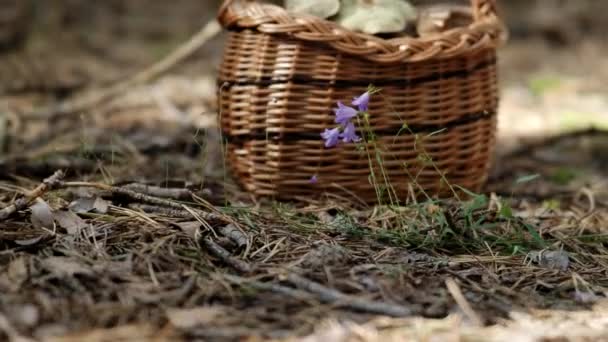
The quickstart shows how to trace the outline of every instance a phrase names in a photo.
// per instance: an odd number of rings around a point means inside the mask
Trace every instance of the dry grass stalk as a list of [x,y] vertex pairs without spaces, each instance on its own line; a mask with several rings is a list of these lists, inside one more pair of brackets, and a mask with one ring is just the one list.
[[446,280],[446,285],[448,290],[456,302],[468,318],[477,326],[483,326],[483,321],[479,316],[473,309],[463,294],[458,285],[454,280],[450,278],[450,279]]

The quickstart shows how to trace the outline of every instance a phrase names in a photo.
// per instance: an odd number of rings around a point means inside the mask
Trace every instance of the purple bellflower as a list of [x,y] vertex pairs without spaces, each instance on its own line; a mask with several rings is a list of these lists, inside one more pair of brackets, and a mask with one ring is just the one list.
[[339,136],[344,140],[342,141],[346,143],[353,142],[357,142],[361,139],[356,135],[355,127],[353,123],[352,122],[348,122],[344,128],[343,133]]
[[335,122],[341,125],[345,125],[347,123],[358,114],[356,110],[355,109],[348,106],[346,106],[341,102],[339,100],[338,104],[338,108],[333,110],[335,111],[336,117]]
[[335,122],[340,126],[330,129],[326,129],[321,135],[325,142],[325,147],[328,148],[336,146],[341,138],[344,143],[361,141],[361,138],[356,133],[356,129],[354,123],[350,121],[362,112],[367,112],[370,98],[370,92],[368,91],[359,96],[354,98],[352,105],[358,107],[358,110],[346,105],[339,101],[337,102],[338,108],[334,109],[335,115],[336,115]]
[[[335,115],[336,115],[335,122],[340,125],[331,129],[327,129],[322,133],[320,134],[325,143],[325,147],[328,148],[335,147],[341,138],[344,143],[357,142],[362,139],[356,134],[356,129],[354,123],[350,121],[362,112],[367,112],[370,98],[370,92],[368,91],[359,96],[354,98],[352,102],[352,106],[357,106],[358,110],[345,105],[339,101],[337,102],[338,108],[334,109]],[[315,185],[318,181],[317,175],[313,175],[308,182]]]
[[368,91],[358,97],[355,97],[352,103],[353,106],[357,106],[360,112],[367,112],[370,98],[370,92]]
[[340,137],[340,129],[341,128],[337,127],[332,129],[326,129],[322,134],[321,132],[321,136],[325,141],[325,147],[329,148],[332,147],[336,146]]

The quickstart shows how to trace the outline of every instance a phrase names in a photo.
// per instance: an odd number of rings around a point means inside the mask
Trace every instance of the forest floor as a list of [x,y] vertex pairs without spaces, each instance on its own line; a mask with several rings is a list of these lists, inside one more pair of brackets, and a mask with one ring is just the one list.
[[0,219],[0,334],[16,341],[140,341],[209,340],[396,341],[411,340],[516,341],[599,339],[608,335],[608,135],[608,73],[607,46],[592,40],[558,48],[538,40],[514,41],[500,51],[502,93],[497,156],[485,191],[468,201],[411,202],[401,207],[362,207],[327,201],[298,204],[257,204],[225,180],[220,150],[216,142],[215,69],[221,57],[222,36],[212,40],[184,63],[157,80],[132,87],[123,94],[73,115],[27,117],[33,110],[77,95],[84,87],[102,87],[127,77],[163,57],[184,41],[213,14],[181,0],[171,11],[155,9],[141,18],[128,11],[120,17],[104,6],[89,17],[72,19],[70,29],[56,29],[58,19],[50,16],[36,27],[25,50],[0,55],[0,111],[0,184],[0,209],[32,198],[31,203]]

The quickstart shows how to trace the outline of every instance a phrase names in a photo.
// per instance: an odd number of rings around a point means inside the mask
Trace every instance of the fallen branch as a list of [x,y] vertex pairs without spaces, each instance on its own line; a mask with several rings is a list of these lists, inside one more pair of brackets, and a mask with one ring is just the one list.
[[303,277],[294,273],[287,274],[287,280],[296,287],[316,295],[320,301],[327,303],[333,303],[339,306],[365,312],[389,316],[398,317],[408,316],[412,314],[412,310],[400,305],[374,301],[368,300],[347,295],[337,290],[332,289]]
[[98,89],[94,89],[78,97],[41,110],[23,114],[23,119],[46,119],[50,120],[55,119],[60,116],[71,114],[77,114],[100,103],[111,99],[124,93],[130,89],[138,85],[147,83],[165,73],[189,57],[207,42],[221,31],[221,27],[215,19],[209,22],[187,42],[179,47],[163,59],[146,69],[136,74],[130,78],[107,88]]
[[60,187],[83,187],[96,188],[105,191],[110,192],[111,194],[124,196],[136,201],[157,206],[161,206],[171,208],[188,212],[192,215],[194,213],[204,220],[221,220],[227,222],[231,222],[225,217],[216,213],[209,213],[193,209],[183,204],[167,199],[160,198],[144,194],[122,187],[118,187],[101,183],[79,182],[61,182]]
[[221,275],[230,282],[240,286],[250,286],[258,290],[269,291],[284,295],[295,299],[309,302],[314,300],[326,303],[333,303],[342,307],[370,313],[396,317],[402,317],[411,315],[412,311],[405,307],[398,305],[372,301],[353,297],[304,278],[291,272],[287,277],[288,281],[300,289],[296,289],[276,284],[271,284],[227,274]]
[[233,256],[231,253],[216,243],[209,237],[206,237],[202,239],[203,246],[214,256],[218,258],[223,262],[238,271],[242,273],[252,273],[252,268],[250,264]]
[[152,205],[135,203],[132,203],[127,206],[131,209],[140,210],[148,214],[153,214],[157,215],[170,217],[175,218],[191,218],[192,214],[185,210],[181,210]]
[[57,171],[51,176],[43,180],[44,181],[33,190],[24,196],[16,200],[11,204],[0,211],[0,221],[5,219],[16,212],[23,209],[27,207],[37,198],[41,196],[48,191],[57,188],[61,184],[61,180],[65,177],[65,173],[62,170]]
[[127,189],[132,190],[139,193],[157,197],[174,199],[175,200],[192,200],[192,193],[190,190],[181,188],[165,188],[157,186],[137,183],[130,183],[121,187]]
[[247,246],[249,242],[249,237],[234,224],[229,224],[220,228],[219,228],[218,232],[222,235],[226,237],[235,244],[239,249],[243,248]]
[[268,291],[280,294],[292,298],[303,301],[314,301],[315,298],[310,294],[306,292],[281,285],[262,282],[256,280],[248,279],[234,275],[227,274],[223,274],[220,276],[227,280],[231,283],[235,285],[242,286],[249,286],[257,290],[262,291]]

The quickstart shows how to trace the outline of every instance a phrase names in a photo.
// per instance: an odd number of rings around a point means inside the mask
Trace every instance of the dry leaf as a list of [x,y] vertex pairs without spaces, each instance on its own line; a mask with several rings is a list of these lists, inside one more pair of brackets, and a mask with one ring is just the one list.
[[31,222],[34,227],[41,229],[45,228],[52,230],[54,226],[54,220],[52,210],[48,204],[42,199],[37,199],[35,204],[30,207],[31,211]]
[[54,213],[54,218],[60,226],[66,230],[68,234],[73,235],[78,235],[83,228],[88,227],[85,221],[73,212],[69,210],[61,210]]
[[295,13],[301,13],[313,15],[325,19],[331,17],[337,14],[340,8],[340,0],[285,0],[285,8],[289,11]]
[[98,196],[95,200],[93,207],[94,211],[95,212],[99,214],[106,214],[108,211],[110,204],[110,202],[105,200]]
[[81,197],[71,202],[68,207],[71,210],[76,213],[87,213],[93,210],[94,205],[96,198],[97,197]]
[[410,21],[414,21],[417,16],[416,9],[408,2],[404,0],[343,0],[342,5],[337,20],[340,25],[350,30],[363,32],[368,34],[393,33],[404,31]]
[[182,231],[188,235],[190,237],[195,240],[199,238],[200,236],[200,231],[201,223],[198,221],[187,221],[189,222],[184,222],[174,223],[173,225],[177,227]]
[[85,197],[79,198],[75,200],[69,204],[69,209],[76,213],[85,213],[94,212],[100,214],[106,214],[108,210],[110,203],[99,197],[96,196],[92,197]]
[[43,233],[43,234],[37,236],[33,238],[27,239],[15,240],[14,242],[19,245],[22,246],[31,246],[36,244],[46,237],[50,235],[48,234]]

